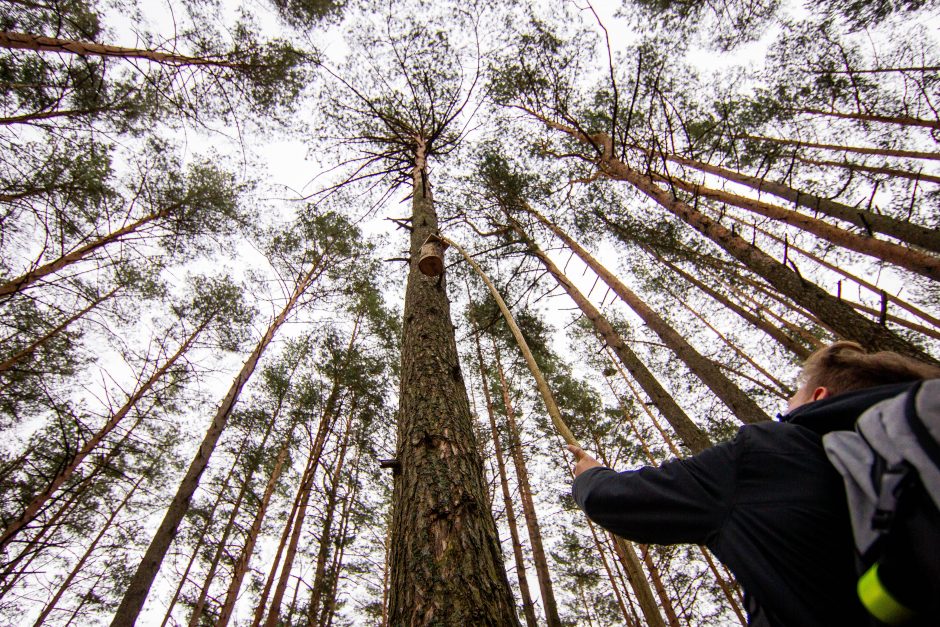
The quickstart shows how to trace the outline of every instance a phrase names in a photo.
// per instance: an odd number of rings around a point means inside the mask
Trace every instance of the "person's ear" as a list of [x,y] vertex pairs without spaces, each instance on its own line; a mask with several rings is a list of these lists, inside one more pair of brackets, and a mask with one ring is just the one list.
[[814,389],[812,397],[812,401],[822,400],[831,396],[830,390],[825,387],[821,386]]

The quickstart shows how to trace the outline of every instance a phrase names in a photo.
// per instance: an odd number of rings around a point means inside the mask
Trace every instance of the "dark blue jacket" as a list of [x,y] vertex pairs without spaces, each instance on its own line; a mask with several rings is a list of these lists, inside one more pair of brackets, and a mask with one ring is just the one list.
[[750,624],[789,627],[868,625],[867,615],[857,599],[855,554],[842,479],[826,459],[820,436],[835,429],[852,429],[859,414],[873,404],[902,392],[912,384],[879,386],[844,394],[801,406],[779,421],[743,426],[735,438],[691,457],[620,474],[608,468],[592,468],[579,475],[573,485],[573,497],[589,518],[619,536],[642,543],[661,544],[692,543],[705,545],[732,571],[746,593]]

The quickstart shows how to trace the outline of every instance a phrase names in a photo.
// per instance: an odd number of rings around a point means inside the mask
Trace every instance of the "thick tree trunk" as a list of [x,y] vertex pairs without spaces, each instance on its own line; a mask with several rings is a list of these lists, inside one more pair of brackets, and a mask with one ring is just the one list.
[[190,501],[197,488],[202,474],[205,469],[243,388],[253,373],[263,353],[299,299],[317,277],[323,256],[318,260],[300,281],[283,309],[270,325],[236,377],[215,415],[197,452],[179,486],[161,523],[132,579],[111,623],[112,627],[128,627],[135,624],[159,568],[182,520],[189,508]]
[[495,418],[492,400],[489,389],[488,379],[482,353],[479,330],[475,329],[475,340],[482,387],[489,419],[503,498],[511,540],[524,616],[528,627],[537,627],[538,623],[528,584],[522,546],[520,541],[517,522],[508,482],[504,457]]
[[397,448],[400,473],[396,476],[393,503],[389,624],[420,627],[431,624],[476,625],[519,625],[492,514],[488,507],[488,495],[457,352],[446,292],[446,274],[434,279],[423,275],[417,267],[421,246],[439,228],[427,176],[424,138],[418,137],[413,176],[410,264],[405,300]]
[[540,528],[529,481],[528,471],[523,457],[520,432],[515,419],[515,412],[511,401],[509,387],[501,362],[499,351],[494,342],[494,356],[501,388],[502,398],[507,421],[510,451],[519,484],[519,491],[541,594],[546,617],[546,623],[552,627],[560,627],[561,623],[559,616],[548,565],[543,546]]
[[173,208],[168,208],[150,214],[138,220],[93,241],[83,245],[60,257],[25,273],[0,285],[0,297],[18,293],[43,278],[85,258],[92,253],[137,231],[142,227],[150,223],[168,216],[172,212]]
[[858,252],[887,262],[935,280],[940,280],[940,258],[917,250],[887,241],[858,235],[804,214],[768,203],[740,196],[721,190],[713,189],[697,184],[690,183],[673,176],[654,175],[654,178],[691,194],[726,204],[735,206],[782,223],[794,226],[844,248]]
[[232,615],[237,598],[260,532],[270,501],[281,475],[282,470],[291,446],[293,429],[286,435],[284,442],[280,448],[250,529],[246,537],[245,544],[235,562],[232,578],[229,586],[216,623],[216,627],[226,627]]
[[[601,264],[565,232],[531,207],[527,207],[528,211],[553,232],[591,268],[644,322],[686,365],[742,422],[752,423],[771,419],[757,403],[721,372],[716,364],[701,354],[678,332],[612,273]],[[548,258],[536,247],[540,260]],[[530,245],[535,246],[534,242],[529,239]]]
[[35,495],[19,517],[7,525],[0,537],[0,550],[1,552],[17,533],[34,519],[43,506],[65,482],[69,480],[82,462],[102,441],[136,406],[140,401],[189,349],[192,344],[209,323],[210,319],[207,319],[191,333],[175,353],[150,376],[147,381],[138,388],[121,408],[110,417],[104,426],[88,439],[41,493]]
[[575,302],[607,344],[612,348],[625,367],[638,382],[678,435],[680,440],[694,452],[698,452],[713,445],[707,435],[697,426],[659,382],[600,312],[594,307],[549,258],[542,253],[538,248],[530,247],[532,254],[539,258],[547,269]]

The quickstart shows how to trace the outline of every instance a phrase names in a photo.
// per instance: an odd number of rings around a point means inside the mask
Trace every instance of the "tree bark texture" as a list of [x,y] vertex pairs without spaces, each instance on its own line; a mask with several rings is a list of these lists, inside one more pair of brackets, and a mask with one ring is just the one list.
[[478,445],[459,363],[446,289],[446,273],[431,279],[418,270],[420,248],[429,235],[439,230],[428,179],[424,139],[417,136],[413,182],[410,260],[404,311],[400,399],[398,418],[397,455],[401,466],[394,485],[389,612],[390,626],[457,625],[519,625],[491,510]]

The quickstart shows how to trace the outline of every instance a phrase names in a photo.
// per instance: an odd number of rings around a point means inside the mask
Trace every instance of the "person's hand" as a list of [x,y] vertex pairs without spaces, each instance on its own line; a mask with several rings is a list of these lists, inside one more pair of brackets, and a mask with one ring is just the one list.
[[602,466],[602,464],[592,457],[579,447],[572,445],[567,445],[567,450],[573,454],[576,462],[574,470],[574,476],[576,477],[586,470],[590,468]]

